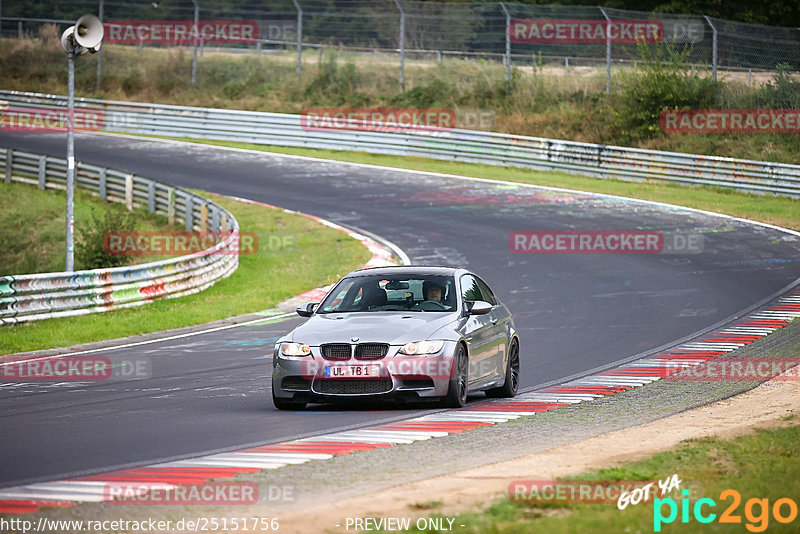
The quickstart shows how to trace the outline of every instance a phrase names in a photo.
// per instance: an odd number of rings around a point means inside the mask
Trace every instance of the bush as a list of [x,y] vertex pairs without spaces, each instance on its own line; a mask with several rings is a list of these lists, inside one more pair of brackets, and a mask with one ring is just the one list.
[[695,109],[712,107],[714,102],[714,89],[712,77],[689,70],[686,64],[686,53],[666,47],[652,49],[642,44],[638,48],[643,63],[633,71],[622,76],[622,90],[617,99],[617,107],[616,119],[622,139],[627,142],[655,137],[661,132],[659,118],[662,111],[670,109]]
[[791,76],[788,65],[783,64],[778,66],[778,70],[771,81],[768,82],[759,88],[755,96],[757,105],[761,107],[773,109],[800,109],[800,80]]
[[92,269],[118,267],[129,263],[129,256],[121,255],[113,255],[106,252],[104,245],[105,235],[110,232],[133,232],[136,225],[134,215],[121,209],[111,209],[105,213],[102,219],[98,218],[93,210],[91,220],[78,226],[77,244],[75,253],[76,267],[80,269]]

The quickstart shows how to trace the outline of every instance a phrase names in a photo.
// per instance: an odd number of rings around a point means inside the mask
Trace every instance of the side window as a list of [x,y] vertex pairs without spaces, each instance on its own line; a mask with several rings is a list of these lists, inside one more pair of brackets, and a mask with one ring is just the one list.
[[491,289],[487,286],[485,282],[479,278],[476,278],[481,291],[484,300],[494,306],[497,304],[496,300]]
[[465,275],[461,277],[461,293],[463,301],[473,301],[484,300],[477,282],[476,278],[470,275]]

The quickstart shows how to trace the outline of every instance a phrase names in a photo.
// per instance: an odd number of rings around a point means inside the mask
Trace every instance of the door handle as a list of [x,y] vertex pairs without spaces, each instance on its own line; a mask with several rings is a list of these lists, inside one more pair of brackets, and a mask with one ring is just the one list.
[[499,320],[495,317],[492,317],[490,320],[492,324],[492,325],[496,325],[498,321]]

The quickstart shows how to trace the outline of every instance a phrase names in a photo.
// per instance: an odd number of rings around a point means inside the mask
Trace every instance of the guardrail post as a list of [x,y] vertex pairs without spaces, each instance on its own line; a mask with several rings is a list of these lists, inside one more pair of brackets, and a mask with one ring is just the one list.
[[99,198],[104,201],[108,200],[107,199],[107,169],[105,167],[100,170],[98,179],[99,181]]
[[401,85],[401,89],[405,91],[404,78],[404,70],[405,48],[405,12],[399,0],[394,0],[397,7],[400,12],[400,67],[399,80]]
[[214,208],[212,211],[212,231],[215,232],[220,232],[220,213],[218,209]]
[[155,181],[149,181],[148,186],[148,212],[152,214],[155,213],[156,206],[155,185]]
[[200,226],[201,232],[207,231],[208,213],[208,209],[207,204],[203,203],[200,207]]
[[606,92],[610,93],[611,65],[611,50],[610,28],[611,20],[608,16],[605,10],[602,6],[598,6],[603,15],[606,20],[606,88]]
[[6,151],[5,166],[5,176],[4,180],[6,184],[11,183],[12,172],[13,160],[13,149],[7,147]]
[[172,226],[175,222],[175,188],[168,188],[168,203],[167,210],[168,224]]
[[46,186],[46,165],[47,161],[45,155],[40,155],[38,165],[38,186],[40,190],[45,190]]
[[703,15],[706,21],[712,29],[712,75],[714,96],[714,100],[716,101],[717,91],[717,74],[718,52],[718,32],[711,20],[707,15]]
[[297,11],[297,60],[296,71],[298,80],[298,84],[301,80],[302,62],[302,29],[303,11],[297,0],[292,0]]
[[128,174],[125,178],[125,201],[128,212],[133,210],[133,174]]
[[506,16],[505,39],[506,49],[505,53],[506,73],[506,92],[510,92],[511,68],[511,49],[510,26],[511,19],[510,18],[510,14],[503,2],[499,2],[500,5]]
[[185,195],[185,208],[184,212],[185,230],[190,233],[193,229],[193,197],[189,195]]

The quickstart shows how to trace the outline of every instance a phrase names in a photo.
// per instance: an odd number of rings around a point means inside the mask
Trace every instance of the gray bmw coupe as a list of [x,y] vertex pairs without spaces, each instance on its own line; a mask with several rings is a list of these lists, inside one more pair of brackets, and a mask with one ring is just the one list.
[[273,403],[279,409],[303,409],[310,402],[326,403],[352,399],[382,399],[395,398],[407,401],[437,400],[447,407],[464,407],[468,394],[481,391],[492,397],[514,397],[518,390],[520,361],[518,336],[510,313],[481,278],[465,269],[442,267],[404,266],[364,269],[351,272],[336,284],[321,303],[309,303],[296,309],[298,314],[310,319],[280,339],[275,345],[272,378]]

